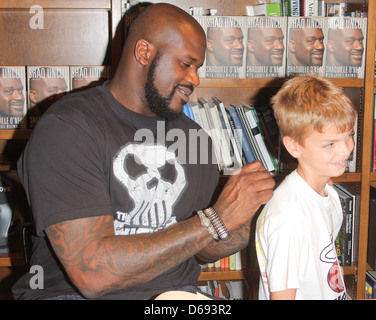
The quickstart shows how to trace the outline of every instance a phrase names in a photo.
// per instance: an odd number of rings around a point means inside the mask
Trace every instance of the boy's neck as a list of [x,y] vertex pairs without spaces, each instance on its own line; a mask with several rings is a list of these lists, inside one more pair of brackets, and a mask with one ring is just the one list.
[[297,172],[302,179],[315,191],[320,195],[324,197],[328,196],[325,192],[325,187],[328,182],[331,179],[327,177],[318,176],[311,172],[307,170],[305,170],[298,165],[297,170]]

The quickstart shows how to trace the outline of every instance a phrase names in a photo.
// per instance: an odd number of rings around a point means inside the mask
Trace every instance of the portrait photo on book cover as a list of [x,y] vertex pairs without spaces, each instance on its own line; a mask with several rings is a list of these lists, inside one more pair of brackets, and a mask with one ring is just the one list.
[[247,17],[247,31],[246,54],[246,78],[258,78],[281,77],[285,76],[285,55],[286,39],[285,35],[287,17]]
[[206,66],[206,78],[244,78],[244,26],[245,22],[244,17],[228,16],[214,16],[212,17],[207,17],[207,27],[206,31],[207,39]]

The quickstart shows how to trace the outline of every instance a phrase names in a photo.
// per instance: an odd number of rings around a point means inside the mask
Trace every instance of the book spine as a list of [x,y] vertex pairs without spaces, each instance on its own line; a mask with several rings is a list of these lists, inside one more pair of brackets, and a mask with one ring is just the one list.
[[291,16],[291,11],[290,0],[281,0],[283,1],[282,4],[282,8],[283,16]]
[[248,163],[252,162],[256,160],[253,152],[251,148],[250,144],[247,139],[245,131],[242,125],[237,113],[235,109],[233,109],[229,111],[229,112],[234,122],[236,129],[240,131],[242,136],[241,138],[242,148],[243,151],[245,155],[247,162]]
[[265,152],[265,156],[269,158],[272,163],[272,168],[273,166],[274,170],[278,170],[278,164],[275,158],[269,149],[268,150],[266,138],[262,128],[261,122],[257,114],[257,112],[255,108],[253,107],[251,107],[251,111],[261,135],[263,141],[262,142],[263,146],[264,145]]
[[299,0],[290,0],[291,14],[291,16],[298,16],[296,17],[300,16],[300,4]]
[[269,171],[273,171],[277,169],[277,165],[272,162],[271,156],[267,149],[263,138],[261,134],[260,128],[256,120],[257,115],[255,110],[253,110],[251,106],[248,111],[247,110],[245,114],[246,114],[251,127],[252,134],[254,135],[255,141],[260,152],[265,168]]
[[374,100],[373,119],[373,134],[372,151],[372,171],[375,172],[376,172],[376,94],[374,94]]
[[252,129],[248,120],[246,116],[243,108],[237,106],[236,108],[236,112],[237,112],[244,129],[245,129],[245,132],[247,140],[248,140],[254,155],[255,159],[261,161],[263,164],[263,161],[262,156],[258,147],[256,141],[252,132]]

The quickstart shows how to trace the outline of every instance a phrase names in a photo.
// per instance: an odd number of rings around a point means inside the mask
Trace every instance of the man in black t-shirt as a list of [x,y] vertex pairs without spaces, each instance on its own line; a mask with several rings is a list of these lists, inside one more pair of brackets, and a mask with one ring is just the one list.
[[31,266],[41,266],[43,273],[43,287],[35,281],[36,274],[28,273],[12,288],[16,298],[34,299],[149,299],[169,290],[193,290],[200,272],[196,259],[203,262],[214,261],[238,251],[248,245],[250,230],[250,220],[260,206],[271,198],[274,181],[262,165],[258,162],[247,165],[238,174],[231,177],[213,207],[209,207],[218,181],[217,163],[213,161],[211,141],[200,127],[180,112],[199,81],[197,70],[203,63],[205,55],[205,33],[195,19],[179,8],[165,4],[156,4],[145,9],[130,27],[122,58],[112,81],[102,86],[66,96],[49,108],[37,125],[19,162],[20,176],[32,208],[36,230]]

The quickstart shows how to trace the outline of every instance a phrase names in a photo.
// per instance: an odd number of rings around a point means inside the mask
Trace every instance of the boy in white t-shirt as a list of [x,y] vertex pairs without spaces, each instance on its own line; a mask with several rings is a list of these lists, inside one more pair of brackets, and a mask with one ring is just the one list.
[[351,102],[341,89],[332,84],[328,79],[312,76],[290,78],[272,99],[274,114],[278,124],[283,144],[291,155],[298,160],[298,168],[286,177],[279,187],[275,190],[273,198],[266,204],[257,221],[256,230],[256,249],[261,274],[259,292],[259,299],[346,299],[347,297],[342,271],[339,265],[334,243],[342,223],[342,211],[338,195],[334,188],[327,183],[333,177],[337,177],[344,173],[347,160],[354,149],[353,130],[358,114]]

